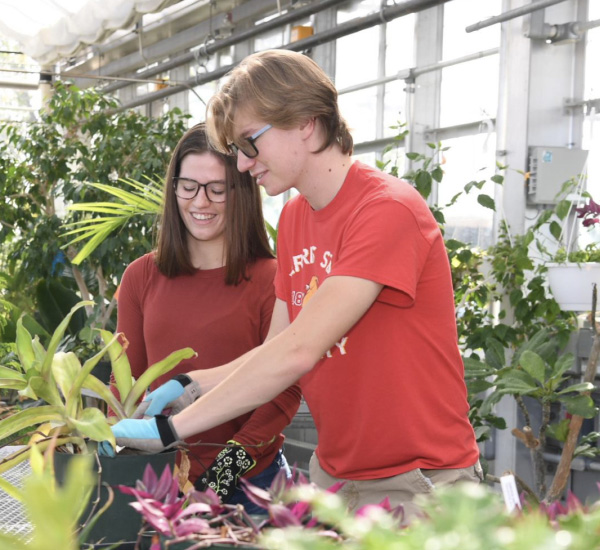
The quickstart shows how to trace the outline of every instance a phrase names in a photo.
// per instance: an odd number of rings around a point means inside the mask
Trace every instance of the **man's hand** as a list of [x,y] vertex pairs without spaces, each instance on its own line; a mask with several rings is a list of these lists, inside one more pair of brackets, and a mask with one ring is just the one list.
[[179,374],[155,390],[148,394],[132,415],[133,419],[152,417],[161,414],[165,408],[169,408],[168,414],[175,415],[194,402],[201,394],[200,385],[185,374]]
[[[153,418],[147,419],[126,419],[119,422],[111,427],[118,446],[127,447],[140,450],[149,453],[158,453],[176,445],[182,443],[175,430],[171,421],[171,417],[158,415]],[[114,456],[114,451],[111,446],[106,440],[99,444],[99,454],[103,456]]]
[[233,445],[224,449],[218,454],[215,460],[207,470],[203,476],[196,481],[195,485],[196,489],[203,491],[209,487],[213,489],[220,498],[222,503],[226,503],[232,498],[240,477],[244,475],[256,465],[256,461],[248,454],[244,447],[234,441],[227,442]]

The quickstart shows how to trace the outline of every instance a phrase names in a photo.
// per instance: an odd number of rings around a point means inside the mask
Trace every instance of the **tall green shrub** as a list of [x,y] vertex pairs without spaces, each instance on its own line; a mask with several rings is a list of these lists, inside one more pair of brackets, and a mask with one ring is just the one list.
[[[95,300],[98,324],[107,326],[112,309],[109,305],[117,283],[126,265],[151,247],[153,219],[142,216],[132,219],[126,230],[110,235],[81,266],[73,266],[70,261],[78,251],[72,247],[63,252],[61,248],[65,241],[60,239],[61,227],[67,216],[65,206],[73,202],[105,200],[97,189],[85,184],[93,182],[110,183],[119,187],[126,178],[160,177],[164,174],[173,149],[187,127],[187,117],[178,108],[156,118],[149,118],[134,110],[115,112],[119,102],[92,89],[82,90],[66,83],[58,82],[48,106],[40,113],[37,121],[31,124],[11,123],[0,125],[0,192],[4,199],[0,204],[0,291],[3,297],[23,311],[34,313],[40,310],[40,301],[65,300],[60,317],[80,298]],[[58,299],[55,293],[49,298],[45,292],[49,279],[65,288]],[[44,324],[53,316],[47,311],[43,316],[35,316]],[[69,218],[76,219],[81,213],[70,213]],[[55,326],[46,326],[51,332]]]

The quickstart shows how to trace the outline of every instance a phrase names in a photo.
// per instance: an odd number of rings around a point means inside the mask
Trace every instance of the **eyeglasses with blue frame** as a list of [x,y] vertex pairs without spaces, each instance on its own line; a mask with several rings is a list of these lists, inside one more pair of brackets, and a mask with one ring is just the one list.
[[248,158],[254,158],[258,156],[259,152],[255,144],[256,140],[267,131],[272,128],[272,124],[268,124],[250,136],[243,139],[244,143],[243,144],[229,143],[229,149],[233,155],[237,156],[240,151]]

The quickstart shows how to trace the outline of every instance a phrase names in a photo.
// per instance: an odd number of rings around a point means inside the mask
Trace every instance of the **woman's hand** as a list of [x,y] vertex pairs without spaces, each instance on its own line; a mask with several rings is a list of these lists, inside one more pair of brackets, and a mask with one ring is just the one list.
[[201,394],[200,386],[189,375],[183,374],[179,374],[147,395],[132,415],[133,419],[147,418],[162,414],[164,410],[166,414],[174,415],[180,412],[185,408],[193,403]]

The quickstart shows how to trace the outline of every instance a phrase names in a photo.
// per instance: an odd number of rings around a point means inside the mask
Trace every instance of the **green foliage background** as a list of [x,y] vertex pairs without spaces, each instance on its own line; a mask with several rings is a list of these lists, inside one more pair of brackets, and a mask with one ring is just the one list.
[[[108,307],[118,281],[126,265],[152,247],[152,219],[146,215],[132,218],[126,231],[116,232],[106,239],[79,268],[70,263],[77,251],[72,247],[63,252],[65,240],[60,238],[64,221],[77,219],[86,214],[66,212],[65,206],[73,202],[105,200],[103,193],[86,184],[94,182],[109,183],[119,187],[124,185],[120,178],[142,179],[148,177],[163,179],[173,148],[187,127],[186,116],[178,108],[156,118],[149,118],[134,110],[117,113],[118,101],[91,89],[81,90],[66,83],[57,82],[51,101],[32,124],[6,123],[0,126],[0,192],[3,198],[0,204],[0,295],[20,311],[33,315],[50,332],[57,327],[50,312],[40,316],[40,303],[44,301],[44,286],[51,280],[65,289],[59,293],[46,291],[46,304],[53,299],[61,306],[55,318],[62,317],[84,292],[95,300],[97,306],[91,317],[101,318],[100,324],[111,329]],[[0,324],[0,339],[7,341],[2,335],[14,333],[14,324],[4,307]]]

